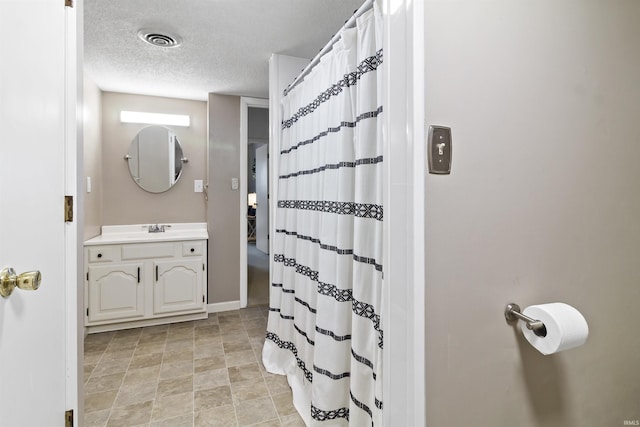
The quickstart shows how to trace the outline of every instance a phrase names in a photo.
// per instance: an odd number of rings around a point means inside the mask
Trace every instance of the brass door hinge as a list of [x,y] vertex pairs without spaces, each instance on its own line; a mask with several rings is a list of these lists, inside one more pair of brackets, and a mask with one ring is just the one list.
[[64,217],[65,222],[73,222],[73,196],[65,196],[64,207]]
[[73,8],[74,7],[73,2],[73,0],[65,0],[65,7],[69,7]]
[[67,410],[65,413],[65,427],[73,427],[74,425],[74,414],[73,410]]

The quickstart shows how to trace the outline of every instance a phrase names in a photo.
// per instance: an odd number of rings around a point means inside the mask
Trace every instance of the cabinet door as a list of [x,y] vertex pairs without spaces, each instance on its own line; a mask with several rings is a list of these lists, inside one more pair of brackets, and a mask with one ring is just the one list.
[[202,259],[196,259],[194,260],[158,261],[154,263],[154,314],[171,313],[181,311],[203,311],[205,306],[203,288],[203,263]]
[[88,287],[89,299],[88,316],[89,322],[93,322],[141,317],[144,315],[144,286],[142,282],[143,263],[129,263],[127,264],[117,264],[89,266],[89,278]]

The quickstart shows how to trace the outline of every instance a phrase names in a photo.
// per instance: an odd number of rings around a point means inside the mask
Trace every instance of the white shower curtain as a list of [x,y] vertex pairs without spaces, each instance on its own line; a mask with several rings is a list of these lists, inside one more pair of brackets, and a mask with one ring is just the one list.
[[382,425],[382,360],[383,334],[380,317],[383,280],[382,249],[382,179],[383,144],[381,128],[382,40],[382,20],[378,4],[374,1],[374,7],[356,19],[356,28],[344,30],[341,38],[302,82],[285,96],[282,103],[283,115],[274,251],[273,281],[270,290],[270,310],[263,356],[264,365],[269,372],[287,375],[294,394],[294,404],[308,425],[344,425],[365,426]]

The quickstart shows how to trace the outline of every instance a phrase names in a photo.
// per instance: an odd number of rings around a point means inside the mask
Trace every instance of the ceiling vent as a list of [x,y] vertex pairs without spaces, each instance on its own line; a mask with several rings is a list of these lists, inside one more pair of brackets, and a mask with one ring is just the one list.
[[138,37],[145,42],[158,47],[167,48],[179,47],[182,43],[182,39],[178,36],[153,30],[144,29],[139,31],[138,32]]

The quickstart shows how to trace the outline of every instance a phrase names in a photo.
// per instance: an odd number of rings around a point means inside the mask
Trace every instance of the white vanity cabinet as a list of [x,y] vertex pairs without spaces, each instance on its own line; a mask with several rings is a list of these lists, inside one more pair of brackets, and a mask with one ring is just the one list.
[[203,274],[202,262],[198,260],[180,260],[178,261],[161,261],[155,262],[155,277],[153,307],[154,314],[161,314],[177,312],[189,310],[200,309],[205,301],[202,290]]
[[104,235],[85,242],[85,266],[86,280],[85,295],[86,311],[85,324],[89,333],[189,320],[207,318],[207,240],[162,240],[182,237],[178,232],[161,236],[141,236],[137,239],[111,238]]
[[88,280],[88,306],[86,312],[88,323],[115,320],[140,318],[144,316],[145,312],[144,300],[145,288],[141,280],[141,273],[144,267],[143,263],[111,263],[104,265],[89,265],[87,274]]

